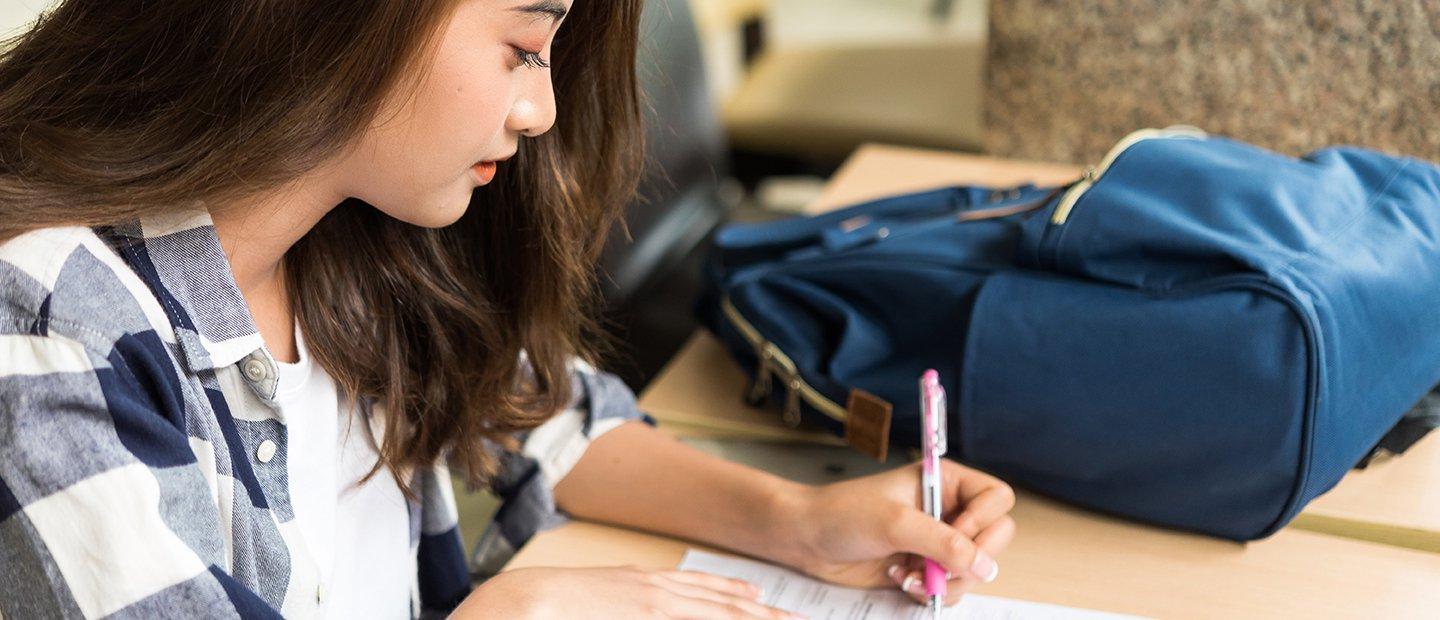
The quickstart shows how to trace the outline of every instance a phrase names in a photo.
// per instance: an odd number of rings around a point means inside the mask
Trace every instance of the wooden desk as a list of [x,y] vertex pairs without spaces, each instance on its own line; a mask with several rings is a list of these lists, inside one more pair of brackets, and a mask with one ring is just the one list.
[[[1440,604],[1440,555],[1288,529],[1264,541],[1243,545],[1142,527],[1069,509],[1023,493],[1014,512],[1020,534],[1000,558],[1001,579],[980,589],[979,593],[1165,618],[1433,618]],[[706,547],[664,537],[587,522],[573,522],[536,536],[506,567],[631,565],[655,568],[675,568],[687,546]]]
[[1298,528],[1440,553],[1440,433],[1433,433],[1403,455],[1370,466],[1364,470],[1350,472],[1337,487],[1313,501],[1290,526]]
[[1057,185],[1072,181],[1080,175],[1082,168],[1076,165],[1009,160],[952,152],[869,144],[858,148],[834,174],[817,200],[805,211],[815,214],[863,201],[900,193],[916,191],[950,185],[989,185],[1002,187],[1030,182],[1042,185]]
[[[1440,553],[1440,436],[1431,436],[1404,456],[1350,474],[1338,487],[1311,504],[1292,527]],[[747,379],[711,335],[698,332],[641,396],[640,407],[655,416],[663,427],[679,435],[841,444],[836,438],[822,432],[793,430],[780,423],[777,414],[737,405]],[[1074,178],[1080,170],[1076,166],[1004,160],[955,153],[876,145],[868,145],[857,150],[834,175],[819,198],[807,211],[817,213],[868,199],[953,184],[1007,185],[1028,182],[1059,184]]]

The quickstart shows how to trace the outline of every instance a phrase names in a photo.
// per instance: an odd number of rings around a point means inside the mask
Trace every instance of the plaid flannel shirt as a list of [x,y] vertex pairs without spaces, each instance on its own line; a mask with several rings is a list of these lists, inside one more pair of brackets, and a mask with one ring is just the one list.
[[[195,210],[103,228],[56,228],[34,231],[0,244],[0,617],[303,617],[320,615],[325,594],[317,561],[308,554],[294,519],[287,479],[285,418],[273,400],[277,381],[275,361],[264,346],[223,255],[207,212]],[[596,436],[640,415],[630,392],[614,378],[577,363],[573,405],[524,437],[523,451],[504,455],[502,475],[493,483],[504,504],[474,553],[482,571],[494,570],[537,530],[562,522],[551,491]],[[447,469],[441,465],[412,474],[420,499],[410,503],[410,541],[418,569],[411,586],[411,612],[417,616],[448,612],[471,588]]]

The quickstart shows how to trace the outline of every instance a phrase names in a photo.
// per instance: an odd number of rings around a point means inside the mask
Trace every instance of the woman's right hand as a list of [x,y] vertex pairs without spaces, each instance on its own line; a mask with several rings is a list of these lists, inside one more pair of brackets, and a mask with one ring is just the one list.
[[630,567],[609,568],[526,568],[504,572],[491,578],[472,592],[450,618],[628,618],[745,619],[790,620],[799,616],[758,603],[759,589],[747,582],[691,571],[667,570],[648,570]]

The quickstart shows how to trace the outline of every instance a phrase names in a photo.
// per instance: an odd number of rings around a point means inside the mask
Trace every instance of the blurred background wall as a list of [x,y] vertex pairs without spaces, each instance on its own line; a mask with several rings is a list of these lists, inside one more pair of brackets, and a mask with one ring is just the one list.
[[1440,153],[1440,0],[1207,0],[1180,2],[1165,0],[1003,0],[991,8],[985,143],[988,152],[1001,155],[1074,162],[1095,162],[1119,136],[1138,127],[1186,123],[1295,155],[1329,144],[1349,143],[1436,160]]
[[[821,159],[840,159],[864,141],[882,141],[950,148],[980,149],[983,136],[981,123],[986,9],[984,0],[933,1],[929,0],[693,0],[712,17],[701,22],[714,58],[710,64],[727,133],[736,149]],[[728,15],[730,24],[715,18]]]

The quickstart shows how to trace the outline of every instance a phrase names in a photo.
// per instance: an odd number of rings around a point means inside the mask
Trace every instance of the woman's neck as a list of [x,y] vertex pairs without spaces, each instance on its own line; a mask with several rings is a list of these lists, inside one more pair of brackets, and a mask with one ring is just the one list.
[[330,210],[344,199],[323,173],[314,173],[281,188],[256,194],[242,201],[214,206],[209,209],[221,247],[229,262],[234,278],[267,347],[276,359],[287,362],[299,361],[294,336],[294,316],[288,293],[284,261],[285,253]]

